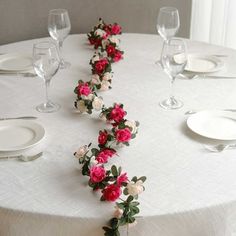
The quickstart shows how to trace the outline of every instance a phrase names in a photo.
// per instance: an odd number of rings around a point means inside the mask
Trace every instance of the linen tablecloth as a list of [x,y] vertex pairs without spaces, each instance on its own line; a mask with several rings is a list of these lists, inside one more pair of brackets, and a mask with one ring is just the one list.
[[[128,113],[127,118],[141,121],[138,137],[132,141],[130,146],[120,150],[119,157],[113,158],[112,162],[122,166],[129,175],[146,175],[148,179],[145,185],[146,191],[140,195],[141,211],[137,226],[130,230],[130,236],[157,236],[232,236],[236,230],[236,157],[234,149],[220,153],[210,153],[204,149],[203,144],[213,142],[194,134],[187,128],[185,111],[190,110],[236,108],[236,79],[216,79],[176,80],[175,95],[185,103],[182,109],[170,111],[162,109],[157,103],[170,95],[170,79],[154,62],[159,58],[162,42],[156,35],[124,34],[121,38],[121,47],[125,52],[123,61],[113,65],[114,76],[111,91],[101,93],[107,106],[117,102],[123,103]],[[72,154],[77,148],[92,141],[96,145],[98,131],[104,128],[104,123],[98,119],[98,114],[88,115],[79,115],[72,106],[76,96],[73,91],[79,79],[89,80],[91,75],[89,61],[95,51],[87,44],[86,35],[72,35],[64,42],[64,57],[73,64],[69,70],[60,70],[52,80],[50,91],[51,99],[63,106],[59,112],[48,114],[38,113],[34,108],[45,99],[44,83],[41,79],[16,76],[0,76],[0,117],[28,115],[34,115],[39,117],[37,121],[46,128],[46,144],[43,157],[34,161],[25,163],[14,160],[0,162],[0,236],[56,236],[61,235],[98,236],[103,235],[102,227],[113,214],[113,204],[100,202],[98,193],[93,193],[87,185],[87,177],[81,176],[80,167]],[[236,51],[202,43],[187,41],[189,52],[213,54],[228,54],[226,60],[228,67],[234,69],[236,62]],[[38,39],[1,46],[0,53],[15,52],[31,53],[33,43],[46,39]]]

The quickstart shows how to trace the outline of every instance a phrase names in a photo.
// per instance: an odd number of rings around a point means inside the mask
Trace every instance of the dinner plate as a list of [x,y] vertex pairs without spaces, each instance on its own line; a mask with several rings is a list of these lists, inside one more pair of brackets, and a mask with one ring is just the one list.
[[45,135],[45,131],[43,127],[39,124],[35,122],[27,120],[8,120],[4,121],[0,121],[0,152],[9,152],[23,150],[32,147],[37,144],[43,139]]
[[0,70],[9,71],[23,71],[32,70],[32,58],[30,55],[24,54],[15,53],[13,54],[6,54],[0,55]]
[[198,73],[209,73],[218,71],[222,69],[224,65],[224,62],[218,58],[214,56],[197,54],[189,54],[188,57],[187,66],[186,64],[185,71],[186,71]]
[[201,111],[194,114],[190,116],[187,120],[187,126],[194,132],[202,136],[213,139],[222,140],[236,140],[236,113],[230,112],[231,111],[209,110],[204,110],[206,111]]

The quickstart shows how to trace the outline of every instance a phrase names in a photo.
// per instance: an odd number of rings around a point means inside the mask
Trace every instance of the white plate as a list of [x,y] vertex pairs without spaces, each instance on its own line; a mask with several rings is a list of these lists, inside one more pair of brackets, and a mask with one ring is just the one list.
[[30,55],[24,54],[20,54],[14,53],[16,54],[4,54],[0,56],[0,70],[11,71],[23,71],[32,70],[32,58]]
[[222,61],[218,58],[214,56],[205,55],[197,54],[189,54],[188,56],[188,60],[187,64],[185,68],[186,71],[200,73],[207,73],[214,72],[218,71],[222,69],[224,65],[223,61]]
[[202,136],[213,139],[224,140],[236,140],[236,113],[230,112],[231,111],[209,110],[205,110],[192,115],[188,118],[187,123],[188,127],[194,132]]
[[43,127],[39,124],[31,121],[25,120],[8,120],[4,121],[0,121],[0,152],[6,152],[23,150],[32,147],[40,142],[43,138],[45,134],[45,131]]

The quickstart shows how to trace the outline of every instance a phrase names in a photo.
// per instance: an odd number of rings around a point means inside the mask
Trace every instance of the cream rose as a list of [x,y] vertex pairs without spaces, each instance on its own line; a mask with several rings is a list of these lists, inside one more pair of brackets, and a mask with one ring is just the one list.
[[92,82],[91,80],[92,83],[97,85],[101,83],[99,77],[99,75],[97,74],[93,74],[92,77]]
[[109,43],[108,40],[104,40],[106,39],[102,40],[102,46],[104,50]]
[[102,80],[103,80],[107,81],[112,79],[112,77],[111,73],[107,72],[106,72],[103,77]]
[[114,43],[118,46],[120,42],[121,41],[117,38],[113,36],[109,38],[110,42]]
[[125,123],[125,125],[126,125],[131,128],[131,133],[134,134],[137,132],[138,128],[136,125],[136,122],[131,120],[127,120]]
[[83,100],[79,100],[77,103],[77,109],[82,113],[86,112],[87,110],[87,106],[86,108],[85,104]]
[[106,32],[104,30],[98,29],[93,33],[96,35],[102,37],[106,35]]
[[95,158],[97,157],[93,156],[92,156],[90,160],[89,167],[90,165],[90,169],[93,165],[94,166],[98,164],[98,160],[97,162]]
[[92,103],[93,108],[98,111],[102,109],[103,105],[103,99],[100,97],[95,97]]
[[80,159],[87,153],[89,149],[87,145],[85,145],[81,147],[75,152],[75,157],[79,159]]
[[105,91],[109,89],[110,85],[110,82],[103,80],[101,84],[101,91]]
[[118,207],[116,206],[115,205],[115,210],[113,215],[114,215],[115,218],[120,219],[122,216],[124,211]]
[[93,63],[97,61],[99,61],[100,57],[99,59],[99,55],[94,55],[91,60],[92,62]]
[[130,195],[135,196],[143,192],[144,191],[143,182],[142,180],[138,180],[135,184],[133,181],[129,182],[127,186],[128,192]]

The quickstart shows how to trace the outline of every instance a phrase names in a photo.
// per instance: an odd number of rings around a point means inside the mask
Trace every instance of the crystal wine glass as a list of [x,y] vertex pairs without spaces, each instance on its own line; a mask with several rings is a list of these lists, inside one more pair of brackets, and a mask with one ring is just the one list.
[[44,112],[48,113],[50,112],[54,112],[60,109],[60,105],[54,103],[50,100],[49,99],[48,92],[50,84],[50,82],[52,78],[57,72],[59,68],[60,62],[60,60],[58,52],[57,47],[54,43],[50,42],[42,42],[34,44],[33,49],[33,66],[35,71],[38,76],[44,80],[46,88],[46,102],[41,104],[36,107],[36,110],[40,112]]
[[163,68],[167,74],[171,77],[171,91],[170,98],[167,99],[161,102],[160,101],[160,106],[166,109],[177,109],[183,106],[183,103],[175,98],[173,89],[175,80],[178,75],[179,74],[183,72],[185,67],[187,63],[187,51],[186,46],[184,41],[180,39],[171,39],[169,40],[164,42],[164,44],[162,54],[162,62]]
[[[157,20],[157,30],[163,40],[166,42],[170,39],[175,36],[179,29],[180,25],[180,23],[178,9],[177,9],[173,7],[162,7],[159,12]],[[161,59],[155,63],[160,64],[161,64]]]
[[69,15],[67,10],[63,9],[52,9],[54,10],[50,10],[48,20],[48,30],[51,37],[57,42],[60,54],[60,68],[63,69],[68,68],[70,65],[70,63],[65,61],[63,58],[62,53],[62,49],[64,40],[68,35],[71,29],[71,27]]

